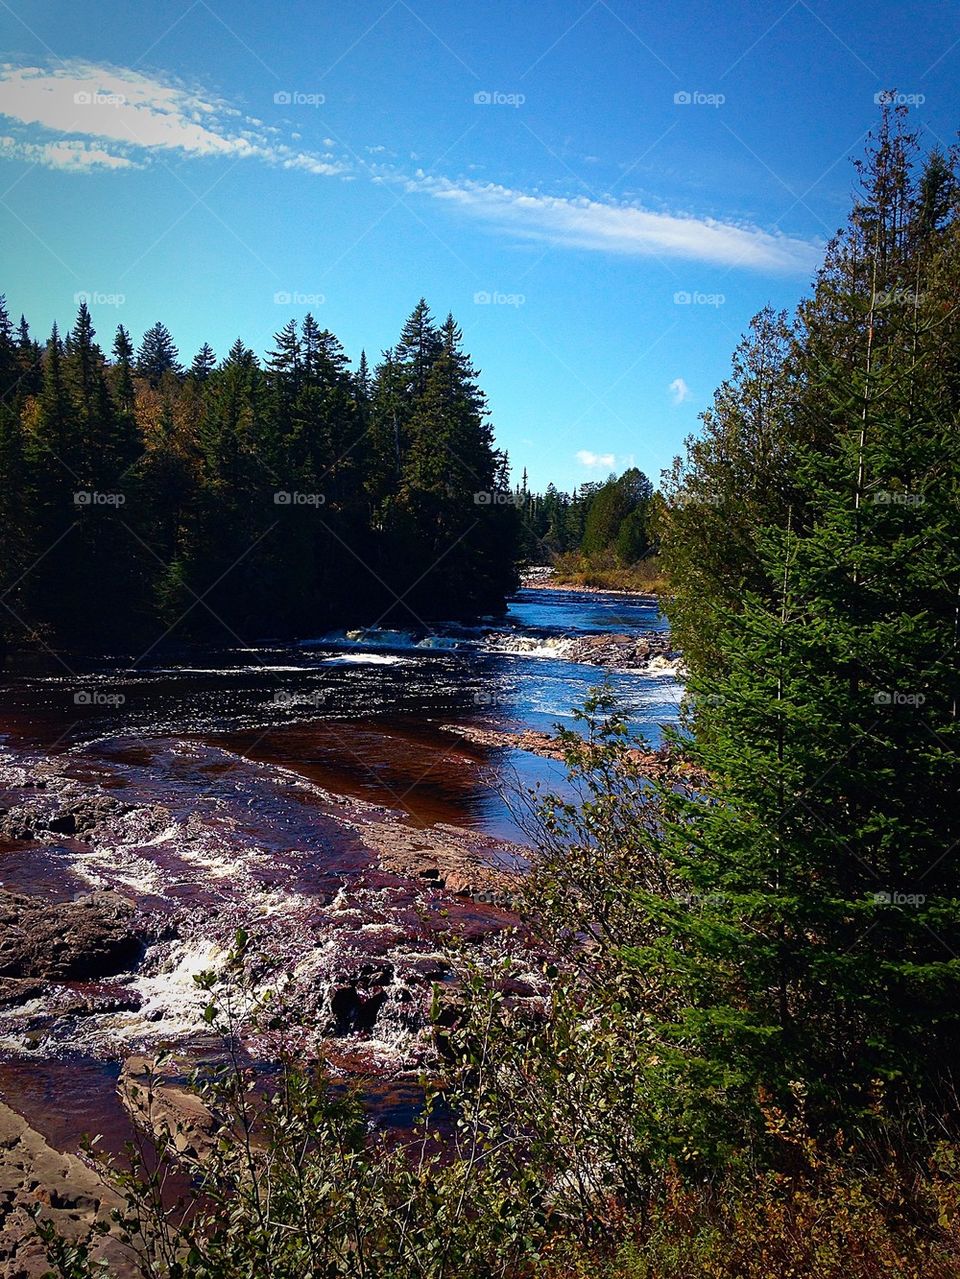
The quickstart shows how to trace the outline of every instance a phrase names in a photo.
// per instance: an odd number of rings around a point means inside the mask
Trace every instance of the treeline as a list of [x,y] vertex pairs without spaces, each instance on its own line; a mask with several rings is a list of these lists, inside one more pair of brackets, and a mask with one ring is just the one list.
[[118,327],[108,359],[99,345],[85,302],[70,333],[35,342],[24,318],[15,329],[0,299],[0,639],[106,646],[149,643],[168,635],[224,640],[309,634],[330,623],[387,618],[400,625],[498,610],[515,583],[517,516],[509,497],[507,458],[496,449],[483,395],[453,317],[438,326],[422,300],[373,372],[363,355],[353,371],[337,338],[310,317],[283,326],[263,361],[239,339],[220,362],[206,343],[185,368],[169,331],[158,322],[136,350],[126,329]]
[[526,471],[515,491],[515,500],[521,519],[521,544],[525,561],[533,563],[551,561],[560,556],[577,554],[592,562],[609,561],[626,568],[656,551],[656,524],[659,499],[646,475],[634,466],[618,477],[611,475],[605,483],[587,482],[571,493],[560,491],[551,483],[542,495],[528,490]]

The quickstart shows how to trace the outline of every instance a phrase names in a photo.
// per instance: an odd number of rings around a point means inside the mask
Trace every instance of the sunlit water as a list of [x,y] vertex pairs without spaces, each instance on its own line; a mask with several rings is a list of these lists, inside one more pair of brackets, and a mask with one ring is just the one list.
[[448,625],[421,632],[369,629],[324,634],[295,644],[191,652],[126,662],[68,659],[70,670],[58,668],[8,682],[3,688],[2,728],[10,741],[57,752],[115,750],[118,744],[187,738],[224,746],[242,756],[291,769],[332,790],[399,809],[416,822],[450,821],[513,839],[519,834],[510,812],[510,795],[536,784],[556,790],[564,785],[560,765],[523,750],[478,747],[449,733],[449,725],[554,732],[557,725],[578,729],[574,713],[595,686],[607,684],[638,736],[657,746],[664,725],[675,721],[680,690],[675,674],[614,670],[569,661],[558,655],[567,636],[664,631],[666,622],[649,598],[528,589],[517,596],[504,619],[490,619],[474,627]]

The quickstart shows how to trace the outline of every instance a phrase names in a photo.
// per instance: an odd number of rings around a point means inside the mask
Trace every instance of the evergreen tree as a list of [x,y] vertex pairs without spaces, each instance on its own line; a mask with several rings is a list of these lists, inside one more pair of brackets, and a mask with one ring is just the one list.
[[144,334],[137,358],[137,370],[139,375],[147,379],[151,386],[158,387],[166,375],[179,376],[182,372],[179,362],[179,354],[168,329],[160,322],[158,322]]
[[[478,387],[452,320],[441,337],[423,305],[405,328],[403,360],[388,357],[373,379],[364,356],[355,374],[338,339],[309,316],[280,330],[264,367],[239,338],[220,367],[205,343],[184,378],[169,331],[160,322],[148,331],[135,358],[127,330],[118,328],[109,364],[98,346],[90,312],[83,304],[65,341],[55,329],[41,360],[24,319],[17,334],[0,306],[0,447],[4,508],[0,515],[0,545],[10,569],[37,561],[17,597],[19,606],[57,637],[120,646],[140,635],[155,635],[158,622],[193,635],[313,633],[320,626],[382,615],[411,580],[421,576],[417,609],[449,613],[499,605],[512,580],[515,549],[501,512],[476,512],[472,492],[481,479],[488,489],[505,485],[505,461],[495,451]],[[432,572],[444,544],[461,542],[461,576]]]
[[[912,178],[913,140],[888,110],[860,171],[861,191],[848,226],[831,247],[812,300],[801,307],[788,396],[777,386],[777,423],[768,452],[782,458],[783,480],[770,485],[771,505],[752,502],[746,539],[751,582],[737,601],[729,598],[731,559],[721,557],[696,577],[710,605],[712,665],[699,648],[690,684],[695,735],[686,753],[708,781],[710,796],[664,791],[673,871],[686,890],[669,908],[643,900],[663,932],[637,962],[675,974],[673,1014],[659,1027],[679,1104],[707,1095],[731,1142],[747,1127],[759,1135],[758,1088],[773,1089],[782,1105],[800,1088],[819,1123],[868,1125],[877,1087],[886,1088],[898,1113],[938,1121],[954,1104],[960,1028],[960,872],[956,856],[960,807],[942,801],[959,787],[957,601],[960,590],[958,325],[949,299],[958,277],[957,212],[931,214],[930,192],[949,184]],[[722,492],[712,453],[684,476],[686,491]],[[695,586],[681,581],[678,598],[689,599]]]
[[216,356],[211,346],[205,342],[195,356],[190,369],[190,375],[197,383],[204,383],[216,367]]
[[122,325],[117,328],[112,351],[113,356],[112,383],[115,402],[119,413],[133,415],[136,404],[136,392],[134,380],[134,349],[128,333]]

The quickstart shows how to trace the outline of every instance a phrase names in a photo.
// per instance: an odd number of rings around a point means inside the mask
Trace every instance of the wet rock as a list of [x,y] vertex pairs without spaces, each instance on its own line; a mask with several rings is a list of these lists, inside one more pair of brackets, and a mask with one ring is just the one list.
[[467,831],[441,823],[427,830],[418,830],[395,823],[370,824],[364,828],[364,840],[375,848],[381,868],[406,879],[412,879],[455,895],[510,910],[516,886],[516,874],[491,863],[495,855],[503,860],[505,846],[499,846],[495,854],[482,839],[474,843]]
[[128,843],[152,838],[170,822],[170,814],[158,806],[125,803],[99,790],[92,791],[63,779],[29,778],[19,783],[20,789],[27,792],[27,797],[14,806],[0,809],[0,835],[19,840],[43,840],[57,837],[90,842]]
[[645,635],[627,634],[604,634],[579,636],[570,640],[564,654],[567,659],[575,662],[630,669],[648,667],[655,658],[668,659],[674,656],[669,635],[657,632]]
[[137,991],[119,984],[98,983],[94,985],[77,989],[65,988],[57,993],[49,1000],[48,1009],[52,1015],[81,1017],[140,1010],[144,1001]]
[[0,833],[8,838],[16,840],[32,840],[35,835],[35,814],[30,808],[23,806],[19,806],[12,808],[0,809]]
[[486,643],[490,648],[507,652],[527,652],[540,653],[546,650],[559,659],[575,663],[635,670],[671,670],[678,655],[673,649],[670,635],[662,632],[650,632],[643,634],[612,633],[520,635],[515,632],[490,632],[486,637]]
[[37,980],[13,978],[0,978],[0,1011],[15,1008],[42,996],[47,988],[45,983]]
[[103,824],[123,811],[125,807],[112,797],[95,795],[83,797],[65,806],[47,820],[46,829],[51,833],[83,839],[88,838]]
[[333,1021],[332,1033],[340,1035],[369,1032],[373,1030],[379,1014],[387,999],[387,991],[382,988],[363,993],[353,986],[342,986],[332,991],[330,998],[330,1010]]
[[113,975],[136,966],[142,956],[145,942],[135,918],[135,904],[114,892],[96,892],[72,902],[49,903],[37,898],[0,891],[0,978],[44,978],[53,980],[90,979]]

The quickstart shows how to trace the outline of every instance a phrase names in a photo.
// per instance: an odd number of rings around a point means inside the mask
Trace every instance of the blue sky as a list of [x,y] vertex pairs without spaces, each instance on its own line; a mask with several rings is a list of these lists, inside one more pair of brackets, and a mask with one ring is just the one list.
[[875,94],[892,86],[911,98],[925,145],[951,145],[959,122],[960,8],[936,3],[900,2],[567,0],[520,5],[499,0],[336,0],[263,4],[199,0],[49,4],[12,0],[0,6],[0,230],[4,251],[0,288],[41,334],[72,322],[76,294],[88,293],[100,339],[108,348],[117,322],[138,337],[157,318],[168,323],[186,360],[208,339],[221,356],[238,334],[261,354],[285,320],[310,310],[341,338],[352,358],[388,347],[420,294],[440,317],[453,310],[481,372],[499,442],[536,485],[572,486],[634,463],[658,479],[727,371],[730,353],[751,315],[767,302],[790,309],[805,290],[824,242],[844,218],[854,180],[851,165],[876,117]]

